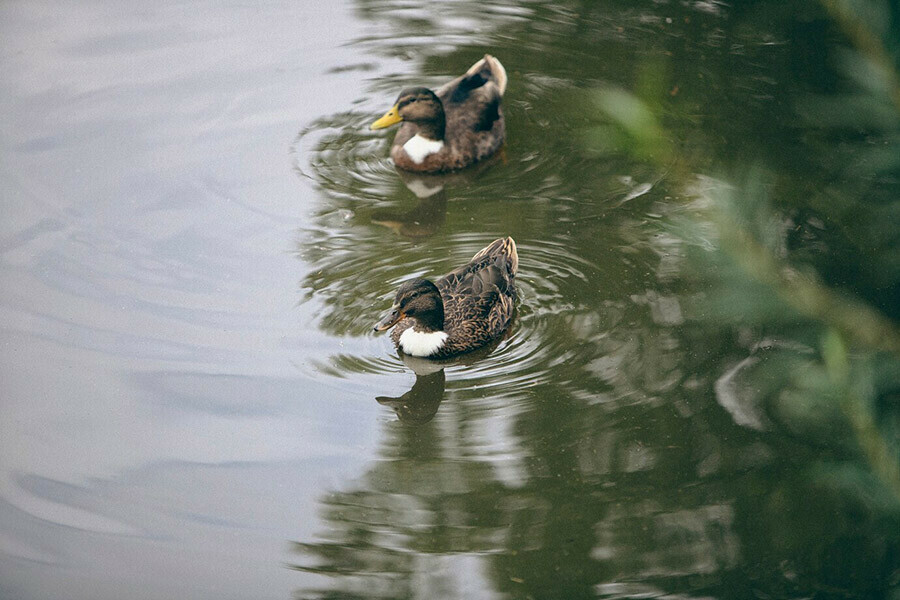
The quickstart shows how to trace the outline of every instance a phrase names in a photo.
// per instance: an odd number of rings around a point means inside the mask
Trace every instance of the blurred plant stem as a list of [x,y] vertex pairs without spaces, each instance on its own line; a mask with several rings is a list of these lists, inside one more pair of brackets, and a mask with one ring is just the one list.
[[862,8],[873,8],[873,6],[862,7],[853,5],[862,3],[849,0],[820,0],[830,17],[841,29],[857,50],[861,53],[882,72],[886,80],[888,94],[896,110],[900,113],[900,77],[881,37],[874,32],[872,25],[867,23],[859,16]]
[[[680,183],[689,199],[698,199],[704,196],[706,201],[699,205],[695,204],[693,219],[707,221],[712,225],[721,247],[750,276],[769,287],[787,304],[804,316],[834,328],[854,344],[873,350],[890,352],[900,356],[900,330],[896,323],[865,303],[823,285],[811,274],[801,273],[780,259],[732,215],[744,198],[733,198],[733,188],[724,182],[708,178],[703,180],[717,182],[712,186],[700,186],[689,159],[673,151],[671,142],[664,137],[664,130],[654,112],[643,101],[620,88],[599,91],[597,105],[614,124],[633,141],[627,149],[639,158],[653,160],[668,171],[670,179]],[[656,153],[647,150],[651,147],[657,147]]]
[[[900,331],[894,322],[866,304],[823,285],[814,275],[801,273],[781,260],[729,214],[730,192],[724,183],[705,193],[709,201],[694,216],[711,224],[722,250],[748,275],[771,290],[785,303],[801,315],[826,327],[827,333],[822,346],[822,354],[831,383],[859,447],[874,474],[880,479],[896,500],[900,503],[900,462],[875,421],[871,404],[863,399],[851,384],[851,363],[844,341],[848,341],[863,353],[888,352],[900,358]],[[684,173],[682,164],[674,170]]]
[[900,330],[895,323],[867,304],[835,291],[817,281],[812,274],[803,274],[784,264],[767,248],[756,240],[752,234],[742,227],[724,211],[718,203],[712,203],[705,216],[715,225],[723,250],[728,253],[747,274],[769,287],[788,305],[805,317],[819,321],[837,330],[854,344],[871,350],[891,352],[900,356]]
[[848,353],[841,334],[833,329],[828,329],[822,343],[822,354],[831,383],[838,392],[842,409],[852,427],[856,440],[874,472],[899,501],[900,499],[900,466],[889,445],[881,434],[869,408],[852,386],[850,381],[851,369]]
[[[723,179],[702,175],[690,151],[677,151],[678,131],[666,130],[658,97],[651,97],[666,86],[638,84],[635,88],[640,97],[619,88],[599,90],[595,104],[606,121],[591,132],[598,148],[616,141],[619,150],[659,165],[688,201],[684,214],[689,219],[686,242],[721,251],[744,277],[751,278],[779,300],[781,307],[792,309],[808,332],[824,331],[821,356],[828,373],[826,387],[839,401],[860,450],[872,471],[900,501],[900,465],[892,444],[876,420],[875,404],[878,398],[865,362],[880,353],[887,353],[900,360],[900,329],[895,321],[864,300],[822,280],[815,267],[789,252],[785,232],[795,227],[794,214],[817,214],[815,201],[793,197],[786,202],[788,209],[780,212],[765,182],[764,170],[750,169],[746,186],[736,188]],[[900,76],[885,41],[891,28],[887,3],[844,0],[820,0],[830,17],[845,34],[851,46],[843,58],[846,79],[872,101],[864,105],[875,110],[887,106],[886,140],[900,123]],[[823,196],[837,207],[824,211],[832,228],[839,228],[878,205],[878,197],[871,194],[871,188],[849,186],[841,196]],[[705,274],[712,282],[725,279],[723,273],[712,271]],[[769,313],[758,323],[763,326],[777,314]],[[856,261],[879,260],[868,256],[856,256]],[[874,235],[874,231],[861,229],[860,236]],[[747,307],[733,306],[736,316]],[[866,148],[862,148],[858,157],[864,159]],[[660,82],[665,76],[653,71]]]

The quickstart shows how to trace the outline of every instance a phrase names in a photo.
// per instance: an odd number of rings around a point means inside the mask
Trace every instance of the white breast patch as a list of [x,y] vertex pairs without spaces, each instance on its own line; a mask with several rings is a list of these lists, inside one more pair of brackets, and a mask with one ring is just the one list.
[[403,149],[414,163],[419,164],[428,156],[439,151],[443,148],[444,144],[443,140],[430,140],[421,136],[416,134],[403,145]]
[[428,333],[415,331],[412,326],[403,332],[399,339],[399,343],[402,350],[406,353],[413,356],[424,357],[430,356],[439,350],[443,345],[449,334],[442,331]]

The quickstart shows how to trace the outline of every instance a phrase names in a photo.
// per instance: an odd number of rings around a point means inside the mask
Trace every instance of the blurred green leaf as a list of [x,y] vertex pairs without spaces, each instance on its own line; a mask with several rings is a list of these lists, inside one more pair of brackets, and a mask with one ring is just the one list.
[[842,388],[847,385],[849,370],[847,351],[842,338],[836,330],[829,328],[822,343],[824,361],[830,378],[833,384]]
[[664,164],[670,159],[671,145],[666,138],[654,111],[641,100],[632,94],[621,88],[608,88],[596,91],[594,101],[599,112],[626,135],[607,138],[611,141],[617,142],[620,150],[625,150],[639,159],[651,159]]

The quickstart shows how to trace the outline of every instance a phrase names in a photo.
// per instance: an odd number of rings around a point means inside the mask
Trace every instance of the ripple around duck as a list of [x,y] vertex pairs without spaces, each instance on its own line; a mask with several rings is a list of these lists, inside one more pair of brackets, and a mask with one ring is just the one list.
[[[515,83],[514,95],[504,100],[508,133],[506,145],[496,160],[465,171],[438,176],[424,176],[430,186],[442,185],[452,189],[462,200],[474,194],[481,198],[545,202],[571,200],[578,190],[597,189],[588,185],[597,174],[603,178],[608,167],[600,168],[581,148],[576,134],[571,131],[573,119],[571,101],[584,93],[571,82],[542,78],[525,73]],[[381,76],[368,96],[357,101],[357,110],[323,117],[297,134],[291,150],[294,169],[299,175],[313,180],[327,200],[355,205],[377,203],[396,199],[404,183],[412,190],[420,176],[397,172],[388,155],[396,130],[370,131],[370,125],[391,103],[400,89],[413,84],[437,88],[452,77],[452,72],[443,77],[411,77],[397,74]],[[565,172],[580,172],[579,179],[566,179]],[[511,180],[517,181],[519,185],[509,186]]]
[[[499,36],[489,48],[502,61],[509,57],[510,88],[504,103],[509,135],[505,149],[495,162],[450,176],[427,179],[418,189],[440,189],[440,204],[414,206],[414,178],[395,170],[387,154],[395,131],[371,132],[368,125],[384,112],[401,88],[413,84],[437,87],[469,66],[483,51],[456,45],[453,31],[435,31],[435,43],[419,65],[372,77],[366,95],[355,102],[354,110],[325,117],[298,134],[293,149],[295,171],[316,182],[321,194],[312,225],[302,233],[298,254],[312,268],[302,284],[306,301],[313,302],[321,330],[342,340],[340,351],[316,365],[316,372],[344,379],[357,375],[391,378],[411,370],[396,354],[386,335],[375,335],[370,328],[382,311],[388,307],[399,284],[412,276],[438,277],[463,263],[495,237],[512,234],[521,255],[517,315],[508,335],[493,348],[445,364],[448,392],[469,397],[522,398],[534,387],[550,383],[564,384],[597,356],[590,343],[599,335],[597,307],[618,305],[633,292],[635,273],[650,273],[653,254],[628,236],[644,236],[625,215],[641,212],[637,205],[653,201],[655,173],[616,157],[597,158],[584,150],[577,127],[590,117],[582,112],[584,87],[604,81],[604,69],[576,81],[566,72],[554,75],[516,70],[513,63],[526,64],[520,55],[547,52],[538,35],[528,48]],[[392,48],[402,48],[405,37],[416,38],[429,26],[418,19],[407,33],[401,20],[393,23]],[[405,57],[382,47],[387,41],[374,34],[355,41],[393,59]],[[571,15],[544,10],[533,22],[567,20]],[[514,23],[517,15],[491,14],[485,19]],[[582,52],[576,45],[558,51]],[[431,221],[423,227],[421,217],[427,214]],[[577,31],[578,19],[569,24]]]
[[[500,234],[513,233],[520,251],[518,314],[508,335],[494,348],[446,364],[448,390],[467,397],[522,398],[535,386],[564,380],[595,358],[586,340],[599,334],[585,325],[603,302],[614,304],[628,295],[626,270],[650,272],[647,253],[636,254],[634,222],[627,217],[608,218],[606,214],[632,198],[647,194],[652,186],[623,180],[614,167],[589,171],[607,189],[609,200],[599,203],[579,191],[585,182],[563,176],[574,169],[582,173],[582,164],[561,163],[557,152],[530,152],[527,148],[481,170],[429,181],[428,185],[447,185],[453,202],[445,209],[451,222],[437,231],[427,231],[427,245],[385,234],[384,228],[360,226],[378,222],[378,210],[387,204],[409,202],[395,198],[408,178],[396,171],[386,157],[391,136],[377,138],[366,129],[372,114],[345,113],[313,126],[299,135],[295,147],[298,173],[316,180],[325,194],[315,227],[304,231],[298,253],[312,268],[303,284],[306,300],[319,303],[319,328],[343,339],[342,352],[316,364],[316,372],[348,380],[352,374],[396,377],[397,373],[409,373],[409,367],[395,354],[387,336],[372,334],[371,325],[390,304],[397,287],[410,276],[438,277],[461,264]],[[602,222],[591,230],[609,237],[604,244],[595,244],[571,227],[583,218]],[[488,210],[483,198],[492,198],[490,205],[517,212],[520,223]],[[348,214],[348,219],[332,218],[336,211]],[[544,91],[543,81],[530,86]],[[518,183],[511,190],[507,183],[511,178]],[[651,174],[635,176],[646,182]],[[459,221],[467,213],[471,220]]]
[[391,194],[394,168],[387,156],[388,148],[384,137],[368,131],[372,116],[368,113],[344,113],[320,120],[299,133],[292,148],[294,170],[300,175],[312,179],[330,197],[355,200],[366,199],[379,199]]
[[[590,309],[583,300],[578,300],[578,290],[603,277],[597,266],[567,250],[564,241],[519,242],[521,262],[517,282],[519,297],[516,316],[507,335],[495,346],[441,363],[427,362],[437,369],[446,368],[447,388],[466,397],[521,398],[532,388],[560,378],[559,368],[578,369],[591,359],[571,334],[574,318]],[[357,236],[339,236],[328,241],[329,250],[318,257],[309,257],[321,267],[317,272],[328,276],[308,292],[331,309],[322,317],[321,328],[356,339],[353,343],[342,342],[345,351],[315,364],[316,373],[349,380],[353,375],[381,375],[393,378],[399,373],[420,372],[416,366],[410,366],[394,350],[386,335],[372,332],[372,325],[389,305],[399,283],[413,276],[436,277],[463,263],[489,241],[481,234],[461,233],[432,241],[425,247],[412,246],[404,250],[404,262],[399,264],[388,255],[382,260],[369,254],[340,252],[350,244],[367,244]],[[370,248],[380,247],[373,241]]]

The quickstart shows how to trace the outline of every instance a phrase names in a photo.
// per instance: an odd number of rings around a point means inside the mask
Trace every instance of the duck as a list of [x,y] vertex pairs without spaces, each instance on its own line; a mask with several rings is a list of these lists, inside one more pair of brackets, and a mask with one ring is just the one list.
[[425,87],[411,87],[401,91],[393,107],[370,126],[375,130],[402,123],[394,139],[389,156],[398,168],[408,171],[424,173],[436,173],[459,170],[495,155],[502,146],[505,138],[505,126],[501,102],[507,83],[507,76],[504,66],[494,57],[487,54],[463,74],[444,85],[435,92]]
[[515,276],[518,268],[517,245],[511,236],[494,241],[474,255],[469,262],[434,281],[422,278],[412,278],[399,287],[392,306],[374,328],[377,333],[394,327],[389,337],[402,354],[431,359],[445,359],[481,348],[502,336],[510,325],[514,312],[516,296]]

